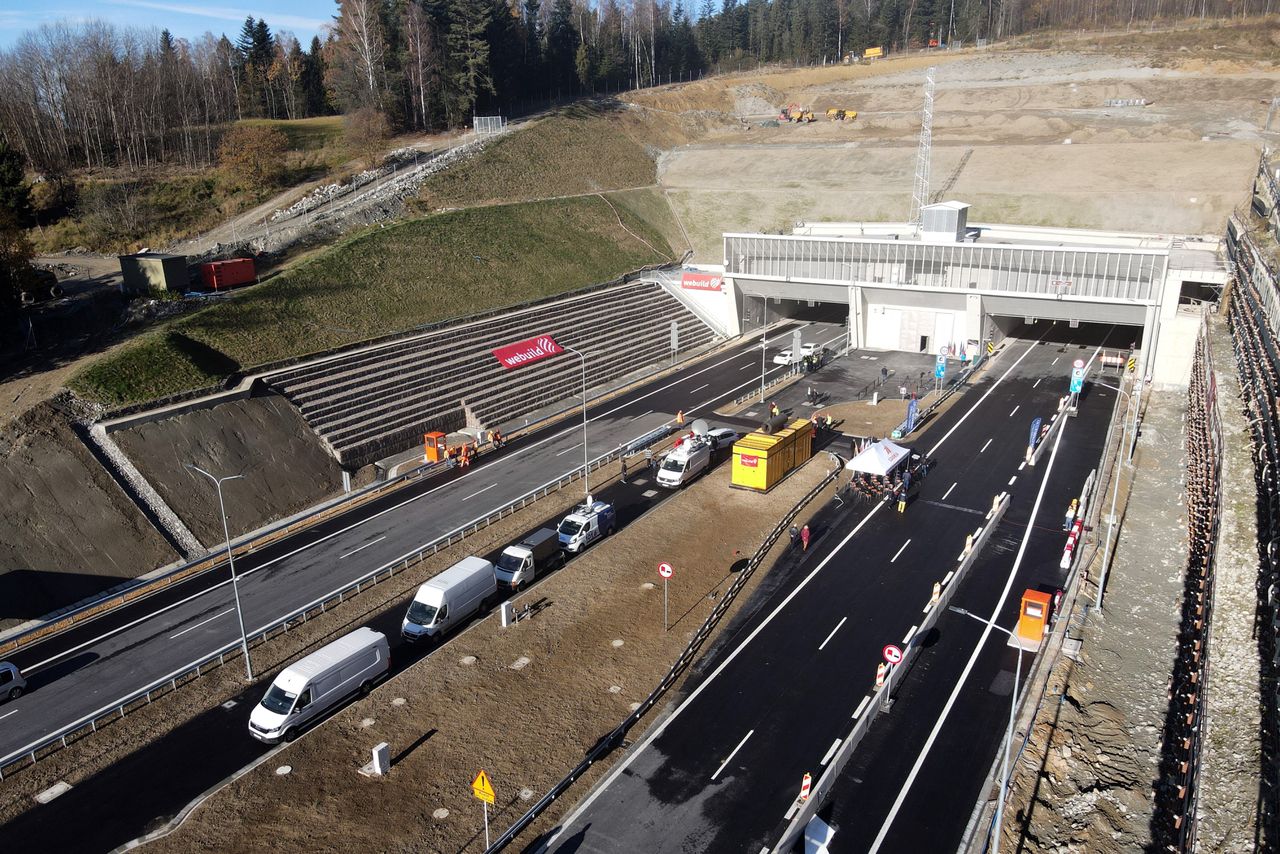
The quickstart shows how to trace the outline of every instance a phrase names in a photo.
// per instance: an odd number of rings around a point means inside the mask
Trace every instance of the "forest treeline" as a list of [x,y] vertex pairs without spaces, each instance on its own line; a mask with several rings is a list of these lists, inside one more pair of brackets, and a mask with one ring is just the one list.
[[292,34],[249,17],[235,39],[208,33],[194,40],[174,38],[168,30],[124,29],[98,21],[45,25],[22,35],[10,50],[0,52],[0,134],[40,174],[59,176],[80,168],[169,164],[200,165],[216,159],[220,135],[230,122],[245,118],[294,118],[375,110],[396,130],[426,130],[466,124],[474,113],[510,112],[520,106],[596,92],[641,87],[718,70],[767,63],[819,64],[874,45],[893,50],[958,40],[999,39],[1041,28],[1143,26],[1152,21],[1226,17],[1250,13],[1248,0],[688,0],[533,0],[338,0],[331,27],[304,48]]

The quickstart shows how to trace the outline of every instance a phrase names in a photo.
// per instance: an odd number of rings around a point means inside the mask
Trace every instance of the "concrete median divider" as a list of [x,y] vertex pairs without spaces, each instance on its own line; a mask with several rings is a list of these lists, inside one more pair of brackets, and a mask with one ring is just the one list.
[[902,641],[902,659],[898,664],[888,666],[883,679],[878,676],[871,692],[865,695],[853,714],[854,724],[821,776],[813,786],[810,796],[804,801],[797,800],[786,814],[777,844],[771,849],[774,854],[789,854],[802,839],[806,826],[824,804],[847,763],[879,714],[889,711],[895,690],[914,663],[924,639],[948,604],[959,583],[976,560],[1009,506],[1009,495],[1001,492],[995,498],[982,527],[975,532],[972,545],[958,559],[957,566],[935,585],[923,609],[925,616],[920,625],[911,627]]

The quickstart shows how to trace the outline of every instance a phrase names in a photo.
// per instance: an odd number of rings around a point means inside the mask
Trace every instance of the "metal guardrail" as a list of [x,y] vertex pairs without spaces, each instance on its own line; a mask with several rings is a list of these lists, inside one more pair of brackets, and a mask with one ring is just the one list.
[[790,369],[768,381],[760,388],[735,398],[733,405],[737,406],[742,404],[759,394],[788,380],[800,373],[799,363],[795,363]]
[[908,423],[905,418],[893,432],[894,437],[905,438],[916,429],[923,425],[929,416],[954,393],[965,385],[981,365],[988,361],[985,353],[979,352],[978,356],[964,369],[959,373],[935,400],[922,410],[918,412],[914,424],[908,430]]
[[656,687],[625,720],[588,750],[583,760],[555,785],[486,849],[486,854],[499,851],[506,847],[599,760],[614,750],[622,741],[629,730],[661,699],[693,661],[698,652],[767,555],[798,514],[838,476],[843,467],[843,461],[837,456],[838,465],[790,509],[768,535],[689,642],[685,649]]
[[[421,563],[427,558],[500,520],[580,479],[584,470],[580,469],[534,489],[483,516],[479,517],[424,545],[415,551],[380,567],[247,634],[249,645],[260,645],[338,604],[348,597]],[[242,645],[238,639],[122,698],[116,700],[66,726],[0,758],[0,781],[20,763],[24,769],[105,724],[118,719],[202,675],[205,670],[219,666]],[[614,449],[590,461],[587,472],[595,471],[617,458],[620,449]]]
[[[775,854],[786,854],[801,840],[805,827],[821,807],[861,741],[879,714],[886,711],[895,690],[916,659],[925,639],[941,613],[945,611],[956,589],[1000,522],[1010,503],[1008,492],[1002,492],[995,497],[983,525],[975,532],[971,546],[960,556],[957,567],[938,583],[938,597],[931,596],[924,609],[925,617],[902,643],[903,658],[899,664],[889,667],[883,685],[864,697],[854,713],[855,723],[821,776],[814,784],[806,801],[797,801],[797,809],[771,851]],[[901,669],[903,676],[896,677]]]

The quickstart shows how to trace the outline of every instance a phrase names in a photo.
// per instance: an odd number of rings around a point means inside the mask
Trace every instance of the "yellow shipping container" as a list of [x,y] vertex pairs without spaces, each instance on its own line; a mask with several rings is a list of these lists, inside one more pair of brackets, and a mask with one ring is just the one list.
[[733,486],[767,492],[792,470],[809,459],[812,453],[813,425],[809,420],[797,419],[786,428],[773,434],[751,433],[738,440],[733,447],[732,477],[731,482]]

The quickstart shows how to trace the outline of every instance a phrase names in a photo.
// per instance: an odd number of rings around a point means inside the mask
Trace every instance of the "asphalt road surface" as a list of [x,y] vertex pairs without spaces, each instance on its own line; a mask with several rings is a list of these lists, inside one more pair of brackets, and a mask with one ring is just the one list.
[[[1089,358],[1094,349],[1015,340],[975,388],[909,444],[938,461],[904,515],[881,503],[831,508],[820,517],[808,554],[791,556],[747,608],[748,619],[728,633],[735,639],[714,649],[680,705],[639,743],[552,835],[530,847],[563,852],[762,851],[776,843],[806,771],[816,780],[851,724],[851,715],[871,686],[884,644],[899,642],[919,621],[933,584],[954,567],[968,534],[980,525],[997,492],[1011,492],[1011,508],[958,591],[956,603],[1010,626],[1023,588],[1060,582],[1061,517],[1098,457],[1112,403],[1092,386],[1077,418],[1068,419],[1053,455],[1047,450],[1036,467],[1022,466],[1032,419],[1053,414],[1074,358]],[[898,702],[855,755],[835,798],[833,851],[911,851],[954,850],[1003,731],[1013,674],[1005,673],[1004,636],[954,614],[924,641],[931,650],[908,672]],[[965,676],[958,701],[949,699],[962,670]],[[985,640],[972,667],[965,666],[980,637]]]

